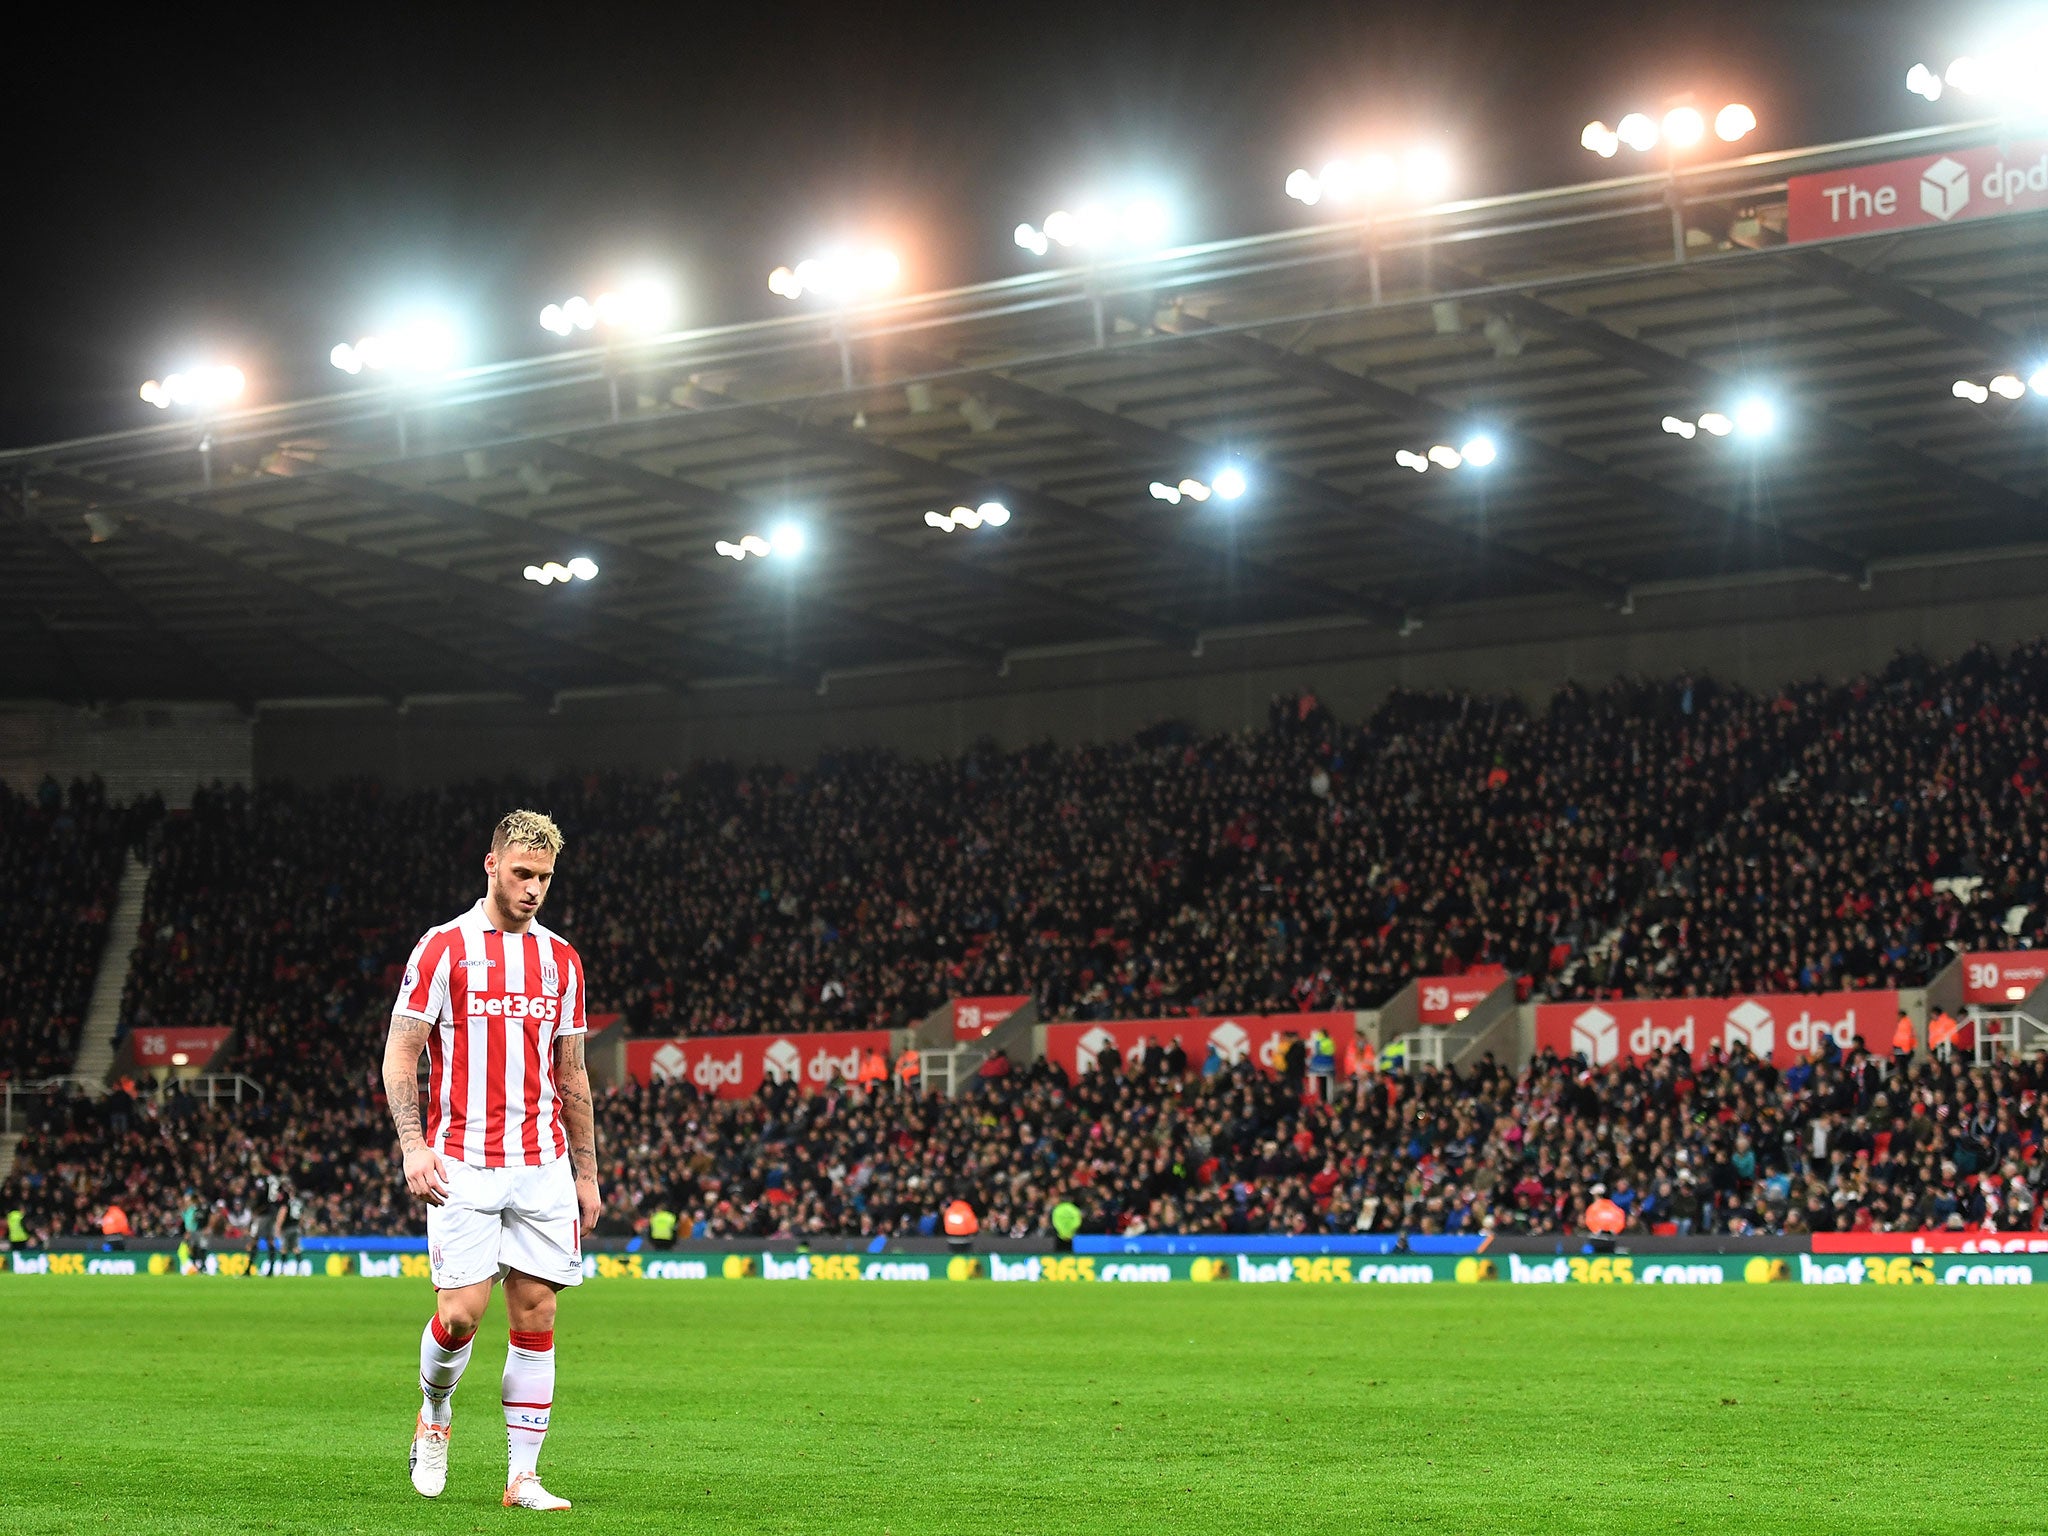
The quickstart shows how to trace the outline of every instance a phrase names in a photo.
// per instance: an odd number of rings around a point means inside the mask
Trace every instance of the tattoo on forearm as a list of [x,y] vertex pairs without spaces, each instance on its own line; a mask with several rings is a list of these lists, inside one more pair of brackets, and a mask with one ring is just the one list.
[[383,1075],[388,1104],[402,1152],[409,1153],[425,1145],[418,1099],[418,1058],[426,1042],[428,1027],[423,1021],[404,1018],[393,1018],[388,1035]]
[[581,1035],[562,1037],[558,1042],[557,1078],[569,1143],[569,1153],[575,1177],[595,1180],[597,1176],[594,1129],[594,1111],[585,1060],[585,1042]]

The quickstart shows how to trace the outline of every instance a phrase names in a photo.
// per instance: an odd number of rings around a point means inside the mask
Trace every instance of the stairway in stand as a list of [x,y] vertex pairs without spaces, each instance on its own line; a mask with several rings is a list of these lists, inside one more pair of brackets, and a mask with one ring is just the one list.
[[104,1083],[113,1064],[122,997],[140,932],[149,868],[131,853],[123,873],[85,1019],[73,1075],[98,1084]]

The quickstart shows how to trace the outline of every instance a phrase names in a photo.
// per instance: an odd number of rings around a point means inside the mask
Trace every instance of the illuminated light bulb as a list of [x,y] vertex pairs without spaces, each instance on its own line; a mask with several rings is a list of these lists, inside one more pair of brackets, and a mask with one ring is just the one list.
[[1706,124],[1700,112],[1689,106],[1680,106],[1666,113],[1662,125],[1662,137],[1675,148],[1688,148],[1700,142],[1706,131]]
[[724,540],[720,540],[715,543],[715,550],[718,555],[738,561],[745,558],[745,550],[739,545]]
[[1405,184],[1407,195],[1414,200],[1426,202],[1441,198],[1450,189],[1451,169],[1448,156],[1441,150],[1432,146],[1418,146],[1407,153],[1405,164]]
[[781,558],[793,558],[802,554],[807,544],[807,535],[801,526],[793,522],[784,522],[776,525],[770,532],[768,546],[770,551]]
[[[1376,152],[1366,155],[1358,165],[1354,174],[1356,188],[1366,199],[1376,201],[1390,197],[1397,191],[1401,183],[1400,167],[1392,155],[1384,152]],[[1447,162],[1441,167],[1447,181],[1448,175]],[[1420,150],[1417,154],[1428,155],[1428,150]]]
[[1734,430],[1734,423],[1726,416],[1716,412],[1709,412],[1699,418],[1698,425],[1700,429],[1718,437],[1725,437]]
[[779,266],[769,274],[768,286],[772,294],[793,300],[799,297],[802,291],[796,280],[794,270],[787,266]]
[[523,575],[524,579],[546,586],[552,580],[542,570],[539,566],[530,564],[524,568]]
[[1494,463],[1497,457],[1497,446],[1492,438],[1482,435],[1473,438],[1464,445],[1461,452],[1464,462],[1473,466],[1484,468]]
[[568,567],[558,562],[550,561],[542,565],[543,572],[554,581],[566,582],[571,579],[572,574]]
[[1003,503],[990,501],[982,504],[976,509],[984,525],[994,527],[1005,526],[1011,517],[1011,511]]
[[594,327],[598,319],[597,309],[590,301],[580,296],[570,298],[562,307],[563,316],[573,328],[588,331]]
[[1126,244],[1139,249],[1154,249],[1166,243],[1171,226],[1171,217],[1165,204],[1155,199],[1137,199],[1126,205],[1121,214],[1121,235]]
[[1181,493],[1178,487],[1155,481],[1150,484],[1149,492],[1152,497],[1173,504],[1178,504],[1181,499]]
[[1754,131],[1757,126],[1757,119],[1752,109],[1742,103],[1731,103],[1721,108],[1714,119],[1714,130],[1717,137],[1726,142],[1735,142]]
[[1952,387],[1952,394],[1957,398],[1977,404],[1985,403],[1989,397],[1989,389],[1970,380],[1958,380]]
[[981,517],[977,510],[971,508],[961,507],[954,510],[954,520],[958,525],[971,529],[977,529],[981,524]]
[[140,388],[139,395],[142,400],[160,409],[168,409],[171,403],[170,397],[160,382],[153,379],[144,383]]
[[2028,387],[2036,394],[2048,396],[2048,364],[2044,364],[2031,375],[2028,380]]
[[1043,233],[1046,238],[1062,246],[1070,246],[1081,234],[1080,222],[1073,213],[1066,210],[1055,210],[1046,217],[1043,227]]
[[1210,498],[1211,487],[1191,478],[1181,480],[1178,488],[1182,495],[1198,503],[1205,502]]
[[1662,428],[1664,432],[1690,439],[1694,437],[1697,430],[1693,423],[1667,414],[1662,420]]
[[740,547],[744,552],[759,558],[764,558],[774,551],[769,541],[757,535],[744,535],[740,542]]
[[336,344],[330,353],[330,362],[334,367],[352,375],[359,374],[364,366],[354,347],[346,343]]
[[1044,256],[1049,248],[1050,242],[1043,232],[1028,223],[1020,223],[1014,232],[1015,244],[1037,256]]
[[2026,392],[2027,386],[2020,378],[2011,374],[2003,374],[1993,378],[1989,384],[1989,391],[2008,400],[2020,399]]
[[1227,467],[1214,476],[1211,484],[1214,494],[1224,500],[1235,500],[1243,496],[1247,488],[1247,482],[1242,472],[1233,467]]
[[1751,397],[1738,402],[1733,413],[1736,427],[1746,435],[1765,435],[1774,430],[1776,425],[1776,409],[1770,402],[1757,397]]
[[1952,61],[1945,73],[1946,85],[1967,94],[1976,95],[1985,83],[1987,73],[1981,61],[1971,56],[1961,56]]
[[1909,92],[1921,96],[1930,103],[1937,102],[1943,93],[1944,83],[1940,77],[1923,63],[1916,63],[1909,71],[1906,77],[1906,87]]
[[1396,452],[1395,459],[1397,464],[1413,470],[1418,473],[1426,473],[1429,467],[1428,458],[1409,450],[1403,449]]
[[928,510],[924,516],[924,520],[927,525],[940,531],[947,532],[952,531],[954,524],[948,516],[935,510]]
[[1429,461],[1446,469],[1456,469],[1463,463],[1462,457],[1457,451],[1448,445],[1439,444],[1432,447],[1427,454]]
[[1620,142],[1639,152],[1645,152],[1654,147],[1658,141],[1658,129],[1656,123],[1645,114],[1637,112],[1624,116],[1617,126],[1616,133]]
[[1602,121],[1596,120],[1586,125],[1582,132],[1581,143],[1584,148],[1604,158],[1613,158],[1620,146],[1620,141],[1615,131]]
[[1357,169],[1348,160],[1336,159],[1325,165],[1317,179],[1323,195],[1334,202],[1349,202],[1359,189],[1360,180]]
[[561,305],[551,303],[540,312],[539,321],[543,329],[559,336],[566,336],[573,327],[567,318]]
[[588,581],[593,579],[599,574],[599,568],[595,562],[588,557],[578,556],[567,562],[567,568],[570,574],[580,581]]
[[1288,175],[1285,184],[1286,196],[1312,207],[1321,200],[1322,190],[1315,176],[1304,168],[1297,168]]

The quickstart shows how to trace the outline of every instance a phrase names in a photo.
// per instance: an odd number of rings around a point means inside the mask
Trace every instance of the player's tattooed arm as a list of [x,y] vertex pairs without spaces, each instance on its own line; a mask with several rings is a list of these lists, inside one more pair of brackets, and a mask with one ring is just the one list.
[[594,1109],[587,1071],[584,1036],[577,1034],[560,1037],[557,1042],[557,1080],[569,1142],[570,1159],[576,1179],[596,1181],[597,1176],[594,1127]]
[[427,1042],[430,1026],[425,1020],[398,1014],[391,1019],[384,1056],[383,1078],[388,1104],[402,1153],[411,1153],[425,1146],[418,1095],[418,1062]]

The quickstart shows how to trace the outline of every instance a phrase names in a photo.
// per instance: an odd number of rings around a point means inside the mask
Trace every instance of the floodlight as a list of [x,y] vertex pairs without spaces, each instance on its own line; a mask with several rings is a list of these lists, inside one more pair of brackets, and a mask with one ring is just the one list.
[[1952,394],[1957,398],[1978,404],[1985,403],[1989,397],[1989,389],[1970,380],[1958,380],[1952,387]]
[[947,515],[934,510],[928,510],[924,516],[924,520],[927,525],[937,530],[951,532],[953,525],[951,520]]
[[1665,432],[1689,439],[1693,438],[1697,430],[1693,423],[1667,414],[1662,421],[1662,428]]
[[543,564],[541,568],[544,574],[554,581],[566,582],[571,579],[572,573],[567,566],[555,561],[550,561]]
[[1938,101],[1943,93],[1944,81],[1923,63],[1917,63],[1907,72],[1906,87],[1909,92],[1921,96],[1930,103]]
[[2026,392],[2027,385],[2014,374],[2002,374],[1993,378],[1989,384],[1990,392],[2009,400],[2020,399]]
[[223,406],[241,396],[246,384],[246,378],[238,368],[222,365],[170,373],[162,381],[150,380],[140,387],[139,398],[160,409],[190,405],[205,409]]
[[1725,142],[1736,142],[1757,128],[1757,119],[1752,109],[1742,103],[1731,103],[1721,108],[1714,119],[1714,129],[1716,136]]
[[1479,435],[1468,441],[1460,451],[1464,462],[1475,467],[1484,468],[1494,463],[1498,455],[1497,445],[1489,436]]
[[1126,244],[1139,249],[1155,249],[1165,244],[1171,228],[1171,215],[1165,204],[1155,199],[1141,198],[1126,205],[1121,214],[1121,235]]
[[769,278],[770,291],[793,301],[807,294],[842,302],[872,296],[894,286],[901,276],[901,263],[894,253],[879,246],[851,252],[842,250],[774,269]]
[[1287,196],[1311,207],[1321,200],[1322,190],[1316,177],[1304,168],[1297,168],[1288,175],[1285,184],[1285,191]]
[[1463,461],[1461,455],[1449,445],[1440,444],[1432,447],[1429,451],[1427,457],[1430,462],[1447,469],[1459,468]]
[[1149,492],[1152,497],[1172,504],[1178,504],[1182,497],[1179,487],[1156,481],[1150,484]]
[[1616,132],[1602,121],[1596,120],[1586,125],[1581,138],[1582,147],[1604,158],[1613,158],[1620,148],[1620,140]]
[[775,555],[786,558],[794,558],[803,554],[807,541],[806,532],[801,525],[792,521],[784,521],[774,526],[769,533],[769,548]]
[[1043,256],[1047,253],[1050,243],[1045,233],[1027,222],[1019,224],[1014,232],[1015,244],[1037,256]]
[[599,567],[589,557],[579,556],[567,562],[569,573],[579,581],[588,581],[594,579],[599,572]]
[[1043,232],[1047,239],[1062,245],[1071,245],[1081,235],[1081,223],[1072,212],[1061,209],[1050,213],[1044,221]]
[[1659,135],[1656,123],[1643,113],[1635,112],[1624,116],[1617,125],[1616,134],[1620,142],[1637,151],[1646,152],[1657,144]]
[[1243,496],[1247,488],[1246,478],[1240,470],[1233,466],[1224,468],[1212,478],[1211,487],[1215,495],[1226,501],[1233,501]]
[[746,552],[740,545],[724,540],[720,540],[715,543],[714,549],[718,555],[739,561],[744,559]]
[[354,347],[346,343],[336,344],[330,353],[330,362],[334,367],[352,375],[360,373],[364,366]]
[[1198,503],[1206,502],[1211,493],[1211,487],[1192,478],[1184,478],[1179,484],[1178,489],[1182,495]]
[[762,559],[774,551],[768,540],[752,534],[747,534],[739,542],[739,546],[743,552]]
[[1700,429],[1718,437],[1725,437],[1734,430],[1734,423],[1726,416],[1717,412],[1709,412],[1699,418],[1698,425]]
[[1426,473],[1430,463],[1426,457],[1406,449],[1397,451],[1395,458],[1397,464],[1413,470],[1418,473]]
[[[1448,156],[1440,149],[1433,146],[1419,146],[1410,150],[1406,156],[1404,169],[1406,194],[1417,202],[1432,202],[1444,196],[1449,188],[1452,174]],[[1369,186],[1372,179],[1369,172],[1367,178]]]
[[992,527],[1005,526],[1012,516],[1007,506],[999,502],[990,501],[980,505],[977,510],[982,523]]
[[1689,106],[1679,106],[1667,112],[1662,121],[1662,138],[1674,149],[1688,148],[1700,142],[1706,131],[1705,121],[1698,110]]
[[961,506],[953,510],[953,521],[959,526],[971,529],[979,528],[982,520],[978,511],[972,508]]
[[1769,434],[1776,426],[1776,408],[1768,401],[1760,397],[1752,396],[1739,401],[1734,409],[1733,416],[1735,425],[1744,435],[1757,436]]
[[548,575],[537,565],[530,564],[523,569],[523,579],[543,585],[549,585],[553,579]]
[[352,345],[338,344],[330,353],[330,363],[351,375],[366,370],[375,372],[388,370],[414,374],[440,374],[453,369],[460,353],[460,341],[454,325],[436,314],[412,317],[391,331],[362,337]]
[[1339,203],[1348,201],[1356,194],[1359,179],[1357,171],[1350,161],[1340,158],[1326,164],[1317,179],[1324,195]]
[[1976,94],[1985,86],[1987,73],[1980,59],[1970,56],[1961,56],[1951,61],[1945,74],[1946,84],[1967,94]]
[[2028,387],[2036,394],[2048,396],[2048,364],[2042,364],[2028,379]]

